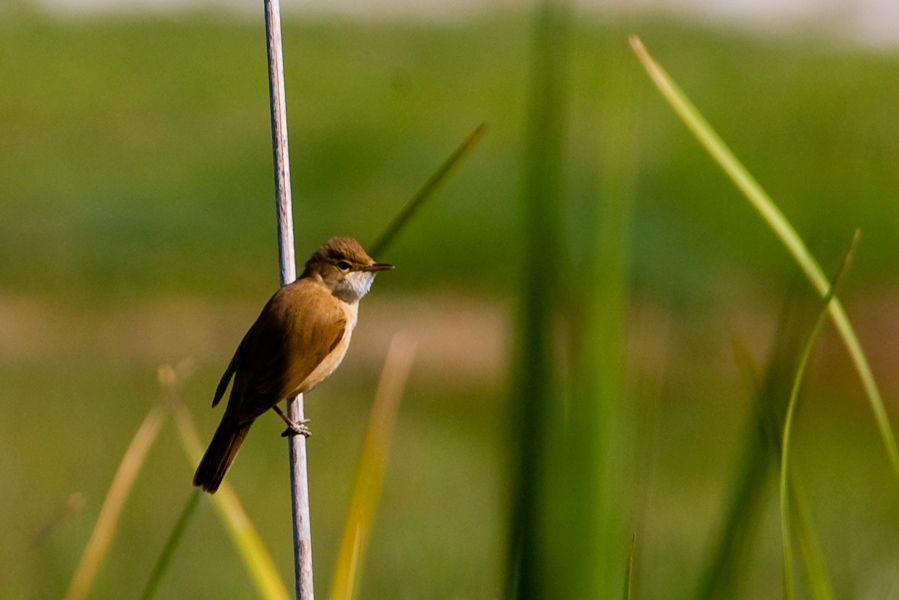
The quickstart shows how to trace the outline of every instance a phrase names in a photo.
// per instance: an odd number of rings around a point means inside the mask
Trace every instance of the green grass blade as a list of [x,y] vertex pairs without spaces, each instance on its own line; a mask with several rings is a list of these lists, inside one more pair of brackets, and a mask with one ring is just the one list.
[[[818,263],[792,225],[767,194],[749,173],[688,98],[660,65],[656,63],[636,36],[631,36],[630,41],[632,48],[656,86],[675,112],[719,166],[727,174],[782,242],[814,288],[823,298],[827,295],[829,283]],[[899,449],[883,401],[866,356],[841,303],[836,299],[829,303],[828,313],[849,353],[875,417],[880,436],[895,476],[899,479]]]
[[388,226],[378,239],[371,246],[369,251],[372,256],[380,256],[396,238],[397,236],[428,199],[438,192],[445,183],[450,175],[460,166],[462,162],[471,152],[486,130],[486,124],[482,123],[475,128],[468,136],[430,177]]
[[[788,368],[795,374],[799,351],[794,341],[797,324],[806,319],[798,319],[794,311],[787,310],[781,317],[773,356],[763,382],[757,375],[758,370],[746,346],[734,340],[735,361],[755,396],[756,434],[748,441],[751,451],[746,454],[751,460],[744,460],[744,476],[736,489],[742,491],[734,496],[739,499],[729,511],[728,526],[723,529],[715,559],[709,563],[697,598],[729,598],[738,595],[734,585],[735,569],[740,547],[748,543],[747,521],[757,523],[763,495],[764,483],[770,462],[768,449],[780,457],[782,437],[780,411],[774,400],[784,395],[776,391],[783,377],[780,373]],[[800,548],[807,580],[812,590],[811,597],[821,600],[833,598],[823,557],[813,529],[809,507],[797,476],[794,472],[790,477],[789,489],[796,520],[796,539]],[[760,473],[758,478],[745,478],[748,473]],[[753,465],[754,469],[746,470],[745,465]]]
[[[271,600],[288,600],[289,595],[272,558],[242,506],[232,486],[226,480],[211,498],[214,508],[241,557],[261,597]],[[171,407],[181,443],[190,464],[195,467],[202,455],[203,449],[191,415],[179,398],[176,389],[178,378],[173,368],[167,366],[160,369],[160,381],[169,391]]]
[[789,476],[789,455],[791,443],[792,431],[798,395],[812,350],[823,327],[830,299],[828,299],[809,337],[800,359],[789,398],[783,433],[781,449],[781,467],[779,479],[779,505],[780,509],[783,565],[783,599],[792,600],[795,596],[793,578],[793,568],[792,535],[790,517],[790,506],[788,486]]
[[141,600],[150,600],[154,597],[160,583],[171,562],[172,557],[184,534],[196,508],[201,492],[197,488],[191,495],[184,509],[175,524],[151,573],[147,583],[141,595]]
[[636,549],[636,534],[634,534],[631,541],[628,554],[625,572],[623,599],[626,600],[632,600],[633,590],[633,575],[634,557]]
[[[794,344],[791,335],[777,335],[770,363],[762,378],[747,347],[734,339],[734,355],[736,364],[752,393],[754,413],[746,433],[741,456],[725,507],[724,517],[700,577],[694,597],[707,600],[739,597],[739,566],[750,559],[750,552],[762,515],[769,470],[771,465],[772,433],[769,422],[774,421],[770,414],[774,411],[772,399],[780,396],[776,392],[780,386],[782,361]],[[784,329],[783,324],[789,320],[782,316],[780,331]]]
[[790,478],[789,486],[793,509],[796,515],[796,532],[795,536],[803,558],[803,564],[808,584],[811,590],[811,597],[817,600],[831,600],[834,596],[830,584],[824,559],[814,529],[811,518],[811,513],[795,472]]
[[122,511],[148,453],[157,438],[166,416],[163,405],[156,405],[149,411],[136,432],[123,456],[102,506],[97,521],[65,595],[65,600],[80,600],[86,597],[94,580],[105,558],[110,544],[117,528]]
[[[792,600],[795,596],[793,578],[792,530],[790,516],[790,493],[789,488],[790,472],[789,463],[793,424],[800,390],[812,351],[828,315],[830,304],[834,301],[836,292],[844,276],[855,249],[859,235],[857,229],[852,243],[825,295],[820,312],[802,351],[790,391],[783,431],[781,447],[781,465],[779,483],[779,498],[781,522],[783,569],[783,596],[785,600]],[[824,582],[815,580],[809,582],[816,591],[828,588],[825,578]],[[808,532],[812,530],[803,528]]]
[[410,372],[415,352],[414,342],[396,335],[390,346],[372,407],[363,445],[356,471],[354,485],[335,567],[330,593],[331,600],[350,600],[356,596],[357,583],[361,577],[361,570],[388,462],[390,446],[400,401]]

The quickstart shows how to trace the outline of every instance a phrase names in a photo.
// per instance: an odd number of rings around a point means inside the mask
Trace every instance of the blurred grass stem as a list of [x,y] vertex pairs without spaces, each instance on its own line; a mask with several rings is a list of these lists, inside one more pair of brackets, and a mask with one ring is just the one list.
[[558,514],[549,515],[548,493],[552,487],[550,478],[561,474],[552,470],[550,451],[559,433],[561,403],[558,374],[554,362],[553,319],[560,304],[559,276],[563,239],[561,200],[565,119],[565,80],[567,57],[567,6],[562,1],[544,0],[540,5],[536,19],[524,158],[522,210],[524,214],[521,313],[518,335],[520,340],[509,420],[517,467],[508,552],[506,596],[522,598],[549,597],[554,582],[553,573],[554,541],[558,540],[551,522]]
[[[564,527],[578,535],[567,534],[562,542],[565,554],[567,596],[617,597],[626,553],[622,551],[628,540],[623,525],[631,505],[628,473],[631,438],[627,433],[631,416],[627,385],[626,335],[631,277],[631,251],[636,173],[636,111],[632,103],[602,112],[598,141],[600,159],[597,171],[597,193],[592,203],[593,219],[589,224],[582,275],[567,282],[573,301],[569,300],[571,336],[571,394],[566,408],[564,448],[567,456],[553,468],[567,471],[567,480],[561,488],[559,502],[568,512]],[[634,80],[625,72],[608,68],[601,77],[605,93],[612,98],[630,98]]]

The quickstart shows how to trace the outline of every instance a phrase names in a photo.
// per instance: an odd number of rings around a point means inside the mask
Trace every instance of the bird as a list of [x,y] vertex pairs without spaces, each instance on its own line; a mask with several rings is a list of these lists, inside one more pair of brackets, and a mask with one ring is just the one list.
[[215,493],[229,468],[254,421],[269,410],[274,410],[289,427],[282,435],[300,434],[309,436],[308,421],[294,422],[277,406],[281,401],[311,390],[331,375],[340,364],[346,354],[357,319],[359,302],[369,291],[377,272],[393,269],[393,265],[375,262],[355,239],[348,237],[334,237],[317,249],[305,264],[304,270],[297,280],[279,289],[268,301],[238,346],[215,391],[212,406],[216,406],[223,397],[233,376],[233,383],[225,412],[194,475],[193,484],[210,493]]

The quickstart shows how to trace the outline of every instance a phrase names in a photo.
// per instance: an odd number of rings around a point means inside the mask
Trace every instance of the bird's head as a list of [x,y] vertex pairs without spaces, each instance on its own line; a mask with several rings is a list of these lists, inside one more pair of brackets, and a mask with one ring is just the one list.
[[367,294],[377,272],[392,269],[394,265],[379,263],[371,258],[355,239],[347,237],[333,237],[318,249],[306,263],[302,277],[319,277],[335,296],[346,302],[356,302]]

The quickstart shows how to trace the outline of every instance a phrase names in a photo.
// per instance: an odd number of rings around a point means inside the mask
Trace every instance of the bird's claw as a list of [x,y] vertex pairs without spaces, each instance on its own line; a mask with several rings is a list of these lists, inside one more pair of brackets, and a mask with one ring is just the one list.
[[311,430],[306,425],[311,421],[308,419],[304,419],[297,422],[290,422],[285,430],[281,435],[281,437],[289,437],[295,435],[302,435],[308,438],[311,434]]

